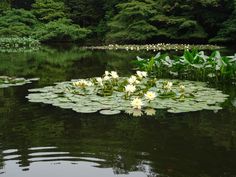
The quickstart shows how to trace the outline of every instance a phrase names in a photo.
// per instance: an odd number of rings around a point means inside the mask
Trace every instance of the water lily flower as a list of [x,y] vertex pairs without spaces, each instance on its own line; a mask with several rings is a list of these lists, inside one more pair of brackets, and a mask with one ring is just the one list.
[[133,84],[137,83],[137,77],[133,75],[128,79],[129,84]]
[[113,71],[111,71],[111,76],[114,80],[115,79],[119,78],[119,74],[118,76],[117,72]]
[[126,86],[125,87],[125,92],[127,92],[129,94],[135,92],[136,88],[134,85],[130,84]]
[[135,98],[135,99],[131,101],[131,104],[134,109],[141,109],[141,108],[143,105],[142,100],[139,98]]
[[152,116],[156,114],[156,110],[152,108],[148,108],[145,110],[145,114],[148,116]]
[[169,81],[162,87],[167,90],[171,90],[173,83]]
[[146,99],[150,101],[154,100],[156,96],[155,92],[149,91],[144,95]]
[[87,86],[92,86],[93,85],[92,82],[84,80],[85,79],[82,79],[76,82],[73,82],[73,85],[78,87],[85,88]]

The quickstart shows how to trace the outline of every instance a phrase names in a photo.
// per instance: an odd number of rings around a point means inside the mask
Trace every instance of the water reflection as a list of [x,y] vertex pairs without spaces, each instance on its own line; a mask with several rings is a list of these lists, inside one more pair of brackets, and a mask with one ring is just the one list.
[[164,111],[156,111],[154,117],[148,116],[144,113],[142,117],[134,117],[124,114],[113,116],[105,116],[98,114],[79,114],[70,110],[66,110],[38,103],[29,103],[25,97],[28,89],[52,84],[56,81],[67,80],[79,77],[87,77],[93,75],[98,75],[110,67],[123,69],[124,75],[130,72],[130,68],[123,68],[128,61],[123,59],[128,58],[133,54],[102,53],[93,51],[79,58],[77,50],[75,56],[64,60],[58,58],[64,56],[65,51],[59,51],[58,57],[53,54],[44,56],[40,59],[39,55],[26,54],[7,60],[6,55],[1,61],[0,74],[16,75],[28,77],[42,77],[41,82],[14,88],[0,89],[0,176],[7,177],[19,177],[30,176],[39,177],[43,176],[58,177],[72,176],[80,177],[99,177],[124,176],[143,177],[141,176],[155,177],[159,176],[166,177],[234,177],[236,173],[236,110],[232,103],[236,95],[235,88],[226,86],[217,86],[232,96],[225,104],[226,108],[216,113],[208,111],[180,114],[170,114]]

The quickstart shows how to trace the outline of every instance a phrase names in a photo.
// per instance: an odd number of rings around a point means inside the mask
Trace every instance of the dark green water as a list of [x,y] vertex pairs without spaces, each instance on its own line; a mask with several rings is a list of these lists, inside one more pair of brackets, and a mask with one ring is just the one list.
[[65,110],[47,105],[35,103],[29,103],[25,97],[29,88],[42,87],[58,81],[63,81],[75,78],[83,78],[102,75],[105,70],[116,70],[125,76],[132,72],[130,62],[137,55],[144,55],[140,53],[132,52],[133,53],[110,51],[83,51],[76,49],[44,49],[44,51],[28,54],[0,54],[0,75],[31,77],[40,77],[41,81],[22,86],[0,89],[0,177],[7,177],[110,177],[114,176],[137,177],[236,177],[236,86],[230,86],[222,85],[217,87],[230,95],[229,100],[224,104],[225,108],[217,113],[210,111],[180,114],[170,114],[160,110],[155,118],[145,117],[135,118],[125,114],[114,116],[105,116],[98,114],[79,114],[70,110]]

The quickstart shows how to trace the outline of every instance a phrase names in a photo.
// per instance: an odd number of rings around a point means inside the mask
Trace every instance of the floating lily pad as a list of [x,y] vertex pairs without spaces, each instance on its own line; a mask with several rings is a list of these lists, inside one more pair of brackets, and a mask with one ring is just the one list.
[[27,79],[23,78],[19,78],[4,76],[0,76],[0,88],[5,88],[13,86],[21,86],[25,84],[31,83],[32,81],[36,81],[40,79],[36,78]]
[[119,110],[102,110],[98,113],[105,115],[114,115],[119,114],[122,112]]
[[[94,113],[98,111],[104,115],[112,115],[121,113],[121,111],[130,112],[126,110],[131,110],[135,113],[132,115],[142,115],[146,111],[132,110],[131,102],[134,99],[138,97],[142,100],[142,108],[147,108],[155,110],[164,109],[171,113],[177,113],[190,112],[204,110],[213,110],[213,111],[222,109],[219,105],[227,99],[228,95],[223,94],[222,92],[213,88],[208,88],[205,83],[201,82],[161,79],[155,80],[151,87],[147,84],[154,81],[152,79],[146,78],[140,81],[136,86],[135,92],[127,96],[123,91],[127,83],[127,78],[123,77],[116,81],[110,81],[108,86],[113,89],[110,96],[102,96],[99,94],[104,87],[95,82],[95,78],[86,79],[85,81],[91,83],[89,86],[85,87],[76,86],[75,82],[79,82],[80,80],[69,81],[58,83],[53,86],[49,86],[37,89],[30,89],[29,92],[31,92],[27,97],[30,102],[50,104],[65,109],[71,109],[79,113]],[[154,100],[150,101],[146,100],[144,94],[148,91],[155,92],[156,96]],[[165,90],[162,85],[168,82],[174,83],[173,84],[170,90]],[[180,85],[185,86],[185,90],[180,90]]]

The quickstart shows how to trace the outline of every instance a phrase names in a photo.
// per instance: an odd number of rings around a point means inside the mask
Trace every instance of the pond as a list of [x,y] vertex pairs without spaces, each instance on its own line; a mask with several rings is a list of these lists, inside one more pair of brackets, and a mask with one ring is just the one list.
[[44,47],[41,51],[30,53],[0,53],[0,75],[14,76],[28,78],[40,78],[40,80],[23,86],[0,88],[0,177],[40,177],[44,176],[57,177],[110,177],[115,176],[120,177],[124,176],[131,177],[236,177],[236,85],[213,85],[218,89],[231,96],[223,105],[224,109],[217,111],[201,111],[186,113],[174,114],[164,111],[158,111],[155,117],[146,116],[134,117],[127,114],[122,114],[111,116],[102,115],[98,113],[88,114],[83,114],[40,103],[30,103],[26,97],[29,89],[49,86],[56,82],[67,81],[73,79],[100,76],[107,70],[119,71],[121,76],[126,76],[134,73],[131,62],[136,56],[149,57],[154,53],[142,51],[101,51],[59,47],[54,48]]

